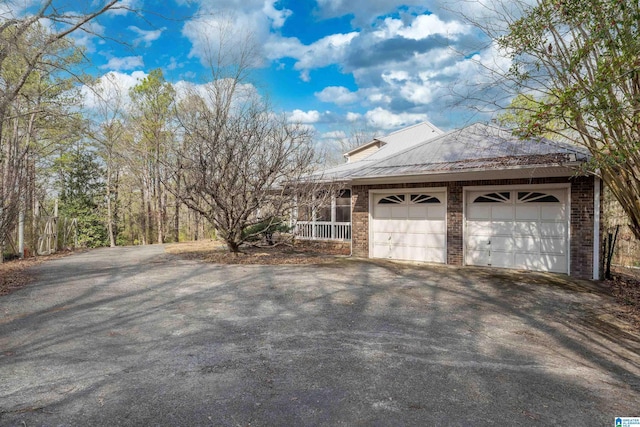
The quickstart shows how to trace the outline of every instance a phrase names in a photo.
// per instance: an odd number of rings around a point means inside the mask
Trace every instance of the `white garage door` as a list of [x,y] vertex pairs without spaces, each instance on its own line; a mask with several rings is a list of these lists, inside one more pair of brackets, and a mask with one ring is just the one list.
[[382,194],[377,194],[373,196],[372,240],[371,251],[372,257],[446,263],[446,211],[445,192],[421,192]]
[[465,246],[466,250],[465,256],[466,264],[567,273],[568,269],[568,240],[569,218],[566,188],[557,190],[547,190],[471,191],[467,193]]

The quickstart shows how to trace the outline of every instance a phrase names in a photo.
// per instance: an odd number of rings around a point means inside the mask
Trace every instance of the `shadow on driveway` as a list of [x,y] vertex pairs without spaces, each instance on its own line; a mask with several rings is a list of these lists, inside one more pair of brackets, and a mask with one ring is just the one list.
[[0,425],[389,425],[492,425],[506,422],[512,424],[612,425],[615,416],[636,416],[640,397],[640,338],[637,332],[615,318],[613,301],[602,293],[596,283],[576,281],[555,275],[344,259],[322,266],[222,266],[184,260],[165,254],[161,245],[97,250],[52,261],[37,267],[38,282],[0,299]]

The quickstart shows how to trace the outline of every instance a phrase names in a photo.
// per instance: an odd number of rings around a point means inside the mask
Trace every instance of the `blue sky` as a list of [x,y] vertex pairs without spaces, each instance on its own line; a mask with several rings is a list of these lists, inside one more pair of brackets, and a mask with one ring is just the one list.
[[[142,0],[121,0],[126,4],[141,11],[136,14],[122,10],[105,14],[90,29],[106,38],[85,34],[76,35],[78,42],[84,45],[92,64],[88,72],[97,77],[110,73],[126,89],[153,69],[161,68],[168,81],[178,85],[182,82],[201,83],[207,80],[208,70],[203,64],[205,49],[202,34],[210,36],[212,26],[221,20],[232,22],[238,35],[252,33],[259,41],[260,66],[255,69],[254,80],[260,92],[270,97],[276,109],[315,129],[320,141],[348,135],[353,129],[369,129],[383,134],[427,119],[444,130],[460,127],[475,121],[489,120],[491,113],[467,107],[485,107],[467,97],[467,93],[487,81],[482,70],[488,67],[508,67],[508,63],[475,28],[463,22],[452,10],[461,10],[470,15],[481,8],[481,2],[448,2],[445,9],[435,0]],[[85,1],[57,0],[64,6],[81,8]],[[15,0],[16,8],[35,0]]]

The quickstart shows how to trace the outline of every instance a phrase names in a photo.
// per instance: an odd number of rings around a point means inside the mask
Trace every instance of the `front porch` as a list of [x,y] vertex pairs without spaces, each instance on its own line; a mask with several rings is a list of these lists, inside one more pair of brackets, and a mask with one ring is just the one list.
[[351,241],[351,222],[333,222],[311,221],[298,221],[294,228],[294,233],[296,238],[306,240],[330,240]]
[[351,189],[341,189],[317,205],[314,203],[310,206],[303,209],[296,209],[294,217],[298,221],[293,221],[293,232],[296,238],[303,240],[321,240],[350,241],[352,236],[351,229]]

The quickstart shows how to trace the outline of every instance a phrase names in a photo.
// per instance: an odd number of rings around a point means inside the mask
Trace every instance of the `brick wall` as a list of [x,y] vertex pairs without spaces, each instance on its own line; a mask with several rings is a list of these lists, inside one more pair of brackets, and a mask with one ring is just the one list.
[[571,183],[571,247],[570,274],[575,277],[591,279],[593,259],[594,181],[592,177],[561,177],[557,178],[545,178],[506,180],[488,180],[424,183],[373,185],[368,186],[358,185],[352,186],[352,247],[354,256],[369,257],[369,190],[443,187],[447,187],[447,263],[453,265],[463,265],[464,256],[463,237],[463,187],[468,186],[528,185],[535,184]]

